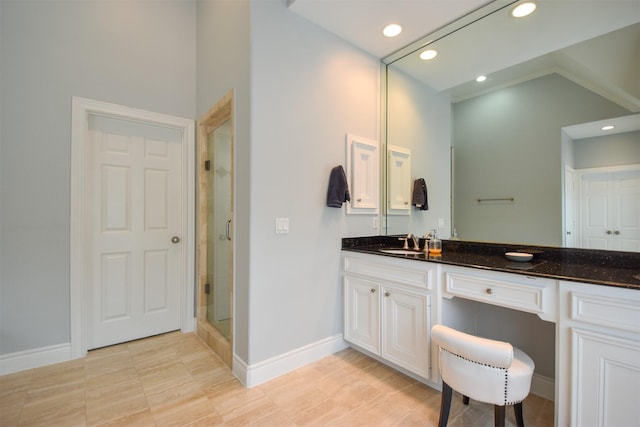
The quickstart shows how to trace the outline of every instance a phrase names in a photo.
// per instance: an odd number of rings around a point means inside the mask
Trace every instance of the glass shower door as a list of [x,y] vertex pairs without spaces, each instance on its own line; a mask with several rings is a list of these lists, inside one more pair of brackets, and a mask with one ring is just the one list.
[[207,275],[208,289],[206,305],[206,313],[207,321],[229,340],[231,336],[232,318],[231,306],[232,300],[232,285],[233,281],[232,272],[232,187],[233,183],[232,156],[232,140],[231,121],[227,120],[209,134],[207,140],[207,150],[209,154],[209,170],[207,176],[208,189],[207,196],[207,221],[208,225],[207,248]]

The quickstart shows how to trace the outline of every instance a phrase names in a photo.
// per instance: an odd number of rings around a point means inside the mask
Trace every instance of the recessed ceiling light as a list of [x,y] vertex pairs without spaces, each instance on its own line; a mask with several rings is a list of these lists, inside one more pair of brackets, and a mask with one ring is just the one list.
[[480,77],[479,75],[476,79],[477,82],[484,82],[487,78],[486,76],[482,75]]
[[535,2],[525,2],[518,5],[511,10],[511,16],[517,18],[521,18],[529,15],[534,12],[537,6]]
[[387,37],[394,37],[400,34],[402,30],[401,26],[397,24],[390,24],[383,28],[383,35]]
[[600,129],[605,130],[609,130],[614,129],[614,126],[610,125],[606,125],[608,126],[604,126]]
[[430,60],[434,58],[438,55],[438,52],[436,50],[432,49],[428,49],[420,53],[419,57],[423,60]]

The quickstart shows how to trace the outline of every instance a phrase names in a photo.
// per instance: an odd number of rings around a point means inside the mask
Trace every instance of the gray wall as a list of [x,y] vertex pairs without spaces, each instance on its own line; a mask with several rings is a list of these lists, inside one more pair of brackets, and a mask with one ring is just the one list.
[[251,99],[250,94],[251,10],[249,1],[197,1],[197,114],[199,118],[230,90],[234,90],[235,145],[234,150],[235,164],[234,215],[233,228],[235,259],[234,279],[235,283],[234,296],[236,303],[234,307],[234,351],[242,360],[247,361],[249,352],[249,308],[248,304],[251,236],[251,231],[249,226],[251,165],[250,160],[250,141]]
[[[346,206],[339,209],[326,207],[327,186],[331,167],[345,164],[345,134],[350,133],[379,140],[379,61],[310,23],[284,7],[285,1],[253,1],[251,11],[251,124],[250,229],[249,356],[248,363],[253,364],[342,332],[342,289],[340,277],[340,253],[341,237],[377,234],[368,215],[345,215]],[[274,226],[276,217],[289,217],[290,234],[275,235]]]
[[[377,234],[368,215],[345,215],[345,210],[325,207],[330,168],[345,162],[345,134],[350,133],[379,140],[380,62],[286,9],[286,0],[232,1],[220,0],[144,2],[72,2],[60,1],[0,2],[2,56],[1,75],[2,107],[1,186],[1,354],[69,342],[69,202],[71,97],[75,95],[196,119],[232,87],[236,92],[235,295],[235,353],[249,365],[342,333],[342,297],[339,260],[341,237]],[[274,218],[290,217],[290,234],[274,235]]]
[[635,131],[605,136],[586,138],[573,141],[573,164],[576,169],[627,165],[640,164],[640,131]]
[[[217,99],[233,87],[236,94],[236,115],[235,270],[235,355],[250,365],[332,336],[342,332],[342,301],[339,254],[341,237],[376,233],[367,216],[345,216],[345,209],[332,209],[325,206],[329,173],[332,167],[345,162],[345,134],[349,132],[375,139],[379,138],[379,62],[286,9],[284,0],[250,2],[206,1],[198,3],[197,98],[198,116],[209,109]],[[290,234],[275,235],[274,222],[276,217],[289,217]]]
[[[412,206],[409,215],[387,215],[387,234],[406,234],[410,232],[418,236],[424,235],[428,230],[437,229],[440,238],[449,238],[451,230],[450,221],[451,216],[450,203],[451,188],[450,177],[451,108],[449,94],[439,93],[390,66],[387,77],[388,85],[387,103],[388,107],[387,126],[388,144],[409,148],[411,153],[412,190],[414,179],[424,178],[427,184],[429,209],[423,212]],[[444,228],[439,228],[439,218],[444,219]]]
[[[546,76],[455,104],[453,108],[453,145],[455,149],[455,217],[454,224],[461,239],[472,240],[537,244],[558,246],[562,244],[561,195],[561,127],[630,114],[628,111],[556,74]],[[477,203],[476,198],[515,197],[515,202]]]
[[1,15],[1,127],[0,250],[0,353],[4,354],[70,342],[69,318],[70,146],[71,96],[80,96],[190,118],[195,118],[195,3],[189,1],[142,2],[2,1],[0,5]]

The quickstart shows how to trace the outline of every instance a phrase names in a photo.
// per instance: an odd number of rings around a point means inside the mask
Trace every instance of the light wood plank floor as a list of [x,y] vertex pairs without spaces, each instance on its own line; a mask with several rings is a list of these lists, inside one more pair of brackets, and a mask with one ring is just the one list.
[[[0,426],[220,426],[436,426],[440,403],[440,393],[383,365],[352,349],[347,349],[264,384],[250,389],[245,388],[196,335],[175,332],[89,352],[86,358],[0,377]],[[449,426],[493,426],[493,407],[472,401],[465,409],[459,395],[454,397]],[[553,403],[531,394],[524,404],[525,421],[528,427],[553,425]],[[513,410],[507,409],[508,425],[514,425]]]

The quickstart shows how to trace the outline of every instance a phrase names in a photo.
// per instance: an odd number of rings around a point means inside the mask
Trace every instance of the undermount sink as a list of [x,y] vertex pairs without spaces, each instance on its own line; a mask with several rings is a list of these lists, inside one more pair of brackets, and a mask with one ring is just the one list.
[[416,255],[423,254],[423,252],[421,251],[412,250],[404,249],[379,249],[380,252],[392,254],[411,255]]

